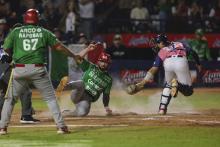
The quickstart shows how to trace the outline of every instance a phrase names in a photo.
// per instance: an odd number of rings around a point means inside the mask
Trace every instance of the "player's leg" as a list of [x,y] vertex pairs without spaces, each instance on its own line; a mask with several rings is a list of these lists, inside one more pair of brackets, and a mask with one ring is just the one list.
[[5,98],[4,98],[7,88],[8,85],[2,80],[0,80],[0,120],[1,118],[1,112],[4,102]]
[[85,90],[83,81],[81,80],[77,80],[79,81],[72,81],[67,84],[68,87],[72,87],[70,88],[73,89],[71,93],[71,99],[74,104],[78,103],[82,98],[82,96]]
[[75,81],[69,82],[68,86],[69,86],[73,89],[71,93],[71,99],[72,101],[75,105],[75,109],[74,111],[69,113],[68,115],[73,116],[85,116],[89,113],[90,109],[91,101],[90,103],[90,99],[87,94],[86,96],[84,84],[82,80],[77,80],[79,81]]
[[164,115],[166,114],[168,105],[169,105],[171,98],[171,85],[170,83],[171,81],[175,76],[174,72],[170,71],[171,70],[167,71],[165,69],[165,79],[166,83],[162,92],[160,102],[159,110],[159,114]]
[[43,99],[47,104],[49,109],[53,116],[55,122],[59,129],[60,128],[64,128],[65,126],[65,124],[62,116],[61,113],[59,106],[56,99],[55,92],[49,77],[45,67],[36,67],[34,68],[33,68],[35,75],[32,76],[32,81],[35,87],[39,90],[43,97]]
[[[16,78],[12,78],[9,82],[8,87],[8,91],[7,91],[5,96],[6,98],[4,102],[4,103],[1,114],[1,118],[0,127],[1,129],[0,134],[4,134],[8,132],[3,130],[7,127],[10,121],[11,116],[14,106],[17,101],[17,100],[24,89],[27,85],[25,80],[20,80],[17,76]],[[16,73],[19,69],[16,70],[16,67],[15,70],[15,74],[19,75]],[[14,77],[14,73],[13,75],[12,77]]]
[[73,113],[73,116],[80,117],[87,116],[90,111],[91,102],[88,100],[83,100],[78,103],[74,105],[76,106],[76,107]]
[[190,74],[188,63],[187,59],[183,58],[180,58],[178,61],[178,65],[180,66],[175,67],[175,72],[177,77],[178,85],[178,90],[185,96],[189,96],[193,94],[193,90],[192,81]]
[[169,105],[171,98],[171,89],[170,85],[166,84],[165,85],[165,86],[162,92],[161,97],[159,109],[159,114],[164,115],[166,114],[168,105]]
[[20,122],[23,123],[37,123],[40,121],[32,117],[33,113],[32,102],[31,97],[32,99],[32,93],[31,89],[28,88],[21,94],[20,98],[22,109],[22,114]]
[[164,115],[166,114],[168,106],[172,97],[171,96],[171,83],[172,79],[176,76],[173,70],[173,61],[171,60],[174,60],[170,58],[170,59],[165,60],[164,64],[165,78],[165,82],[166,82],[163,90],[161,96],[159,110],[159,114]]

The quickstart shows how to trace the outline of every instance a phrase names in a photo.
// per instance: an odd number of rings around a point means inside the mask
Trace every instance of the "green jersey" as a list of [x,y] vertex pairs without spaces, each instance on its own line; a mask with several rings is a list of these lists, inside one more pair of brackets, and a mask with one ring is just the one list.
[[112,79],[110,75],[105,71],[102,71],[100,68],[93,64],[85,60],[83,60],[83,62],[78,66],[83,70],[84,74],[82,78],[82,79],[84,83],[85,89],[93,98],[93,102],[97,100],[99,97],[101,93],[110,95],[110,91],[112,86]]
[[[189,40],[189,44],[192,49],[193,50],[198,54],[199,58],[201,61],[206,60],[211,60],[210,50],[209,50],[207,41],[203,40],[199,40],[195,39],[193,40]],[[189,56],[189,60],[192,60],[192,58],[190,54]]]
[[53,46],[57,44],[58,42],[55,35],[49,31],[41,27],[33,25],[24,25],[26,26],[19,27],[12,30],[8,35],[4,43],[3,48],[6,49],[13,49],[13,60],[15,63],[30,64],[42,64],[46,62],[46,54],[48,51],[48,46]]

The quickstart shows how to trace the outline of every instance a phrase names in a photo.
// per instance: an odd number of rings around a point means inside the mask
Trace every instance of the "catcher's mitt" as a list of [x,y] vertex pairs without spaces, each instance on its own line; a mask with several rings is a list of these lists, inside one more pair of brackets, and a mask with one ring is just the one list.
[[66,76],[62,78],[56,90],[56,96],[59,98],[61,96],[62,92],[67,84],[68,82],[68,77]]
[[131,95],[132,95],[138,92],[137,85],[136,84],[132,84],[130,85],[126,88],[126,92]]

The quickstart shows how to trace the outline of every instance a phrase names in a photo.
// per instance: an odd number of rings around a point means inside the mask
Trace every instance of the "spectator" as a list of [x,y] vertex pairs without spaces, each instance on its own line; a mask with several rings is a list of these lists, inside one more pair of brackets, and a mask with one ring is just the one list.
[[108,48],[107,48],[106,52],[110,54],[113,60],[114,59],[121,59],[125,56],[125,52],[126,48],[123,42],[122,37],[120,34],[116,34],[113,38],[112,46],[111,46]]
[[203,8],[202,10],[201,6],[198,5],[197,2],[193,2],[191,5],[191,6],[188,10],[188,15],[191,20],[189,22],[190,25],[193,25],[191,26],[197,28],[202,26],[201,17],[202,19],[202,14]]
[[93,23],[94,19],[94,15],[95,5],[93,1],[94,0],[79,0],[79,7],[80,23],[80,32],[83,32],[86,36],[88,39],[92,39],[93,35],[94,27]]
[[173,15],[179,16],[182,17],[186,17],[187,16],[188,6],[186,5],[186,1],[184,0],[179,0],[177,6],[176,7],[176,11],[174,7],[173,11]]
[[[189,43],[190,47],[198,54],[199,58],[202,61],[207,60],[211,61],[209,60],[212,60],[210,53],[210,51],[208,47],[208,43],[204,35],[204,33],[202,29],[197,29],[195,32],[195,39],[190,40]],[[191,54],[189,57],[190,60],[192,60]]]
[[137,32],[142,32],[146,29],[148,25],[146,21],[148,18],[149,20],[149,13],[147,8],[143,7],[143,3],[142,0],[138,0],[135,5],[133,9],[131,9],[130,18],[134,24],[134,31]]
[[171,10],[171,8],[168,3],[167,0],[159,0],[158,2],[159,8],[159,12],[160,26],[160,32],[165,32],[167,27],[167,22],[169,15],[169,14]]
[[77,43],[78,44],[83,44],[88,45],[89,44],[89,40],[88,39],[84,33],[80,33],[79,36]]
[[48,23],[48,28],[49,30],[53,30],[54,28],[58,27],[59,24],[61,19],[61,14],[60,16],[59,10],[58,12],[56,8],[55,10],[54,4],[52,2],[48,2],[45,6],[44,8],[44,12],[42,18],[46,20]]
[[70,0],[67,4],[68,14],[67,12],[66,22],[65,20],[66,24],[66,33],[71,32],[74,34],[75,32],[76,16],[75,7],[75,2],[71,0],[71,2]]
[[209,12],[208,16],[209,20],[206,21],[206,30],[208,30],[208,32],[213,32],[214,30],[218,31],[217,30],[219,31],[218,26],[220,25],[219,21],[220,23],[220,0],[218,0],[216,4],[213,5]]

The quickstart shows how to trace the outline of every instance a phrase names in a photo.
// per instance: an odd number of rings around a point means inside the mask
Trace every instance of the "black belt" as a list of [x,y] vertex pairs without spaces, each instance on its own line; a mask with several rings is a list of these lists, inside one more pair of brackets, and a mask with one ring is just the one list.
[[169,56],[166,58],[177,57],[184,57],[181,55],[176,55],[178,56],[172,55],[174,56]]

